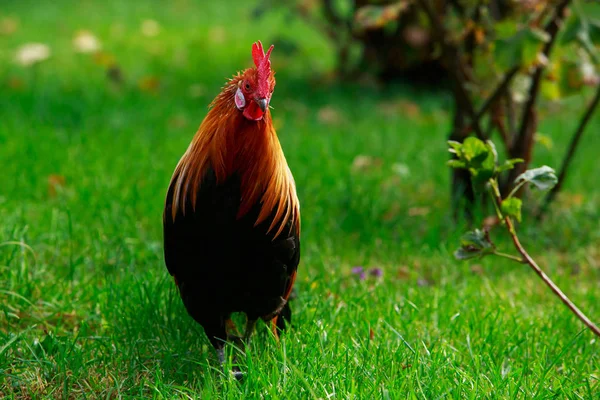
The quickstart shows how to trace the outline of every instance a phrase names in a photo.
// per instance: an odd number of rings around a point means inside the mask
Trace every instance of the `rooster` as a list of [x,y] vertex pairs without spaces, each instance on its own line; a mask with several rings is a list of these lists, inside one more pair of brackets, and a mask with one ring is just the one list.
[[230,317],[233,312],[244,312],[247,318],[244,339],[249,339],[259,318],[271,322],[274,333],[285,325],[280,315],[289,321],[291,316],[288,301],[295,279],[300,257],[300,214],[294,179],[287,163],[272,123],[269,104],[276,83],[269,58],[274,46],[265,53],[259,40],[252,47],[252,56],[255,66],[233,76],[209,106],[209,110],[193,139],[174,170],[167,193],[163,218],[165,263],[177,286],[184,305],[192,318],[200,324],[217,353],[220,363],[224,364],[224,344],[233,338],[227,333],[233,324]]

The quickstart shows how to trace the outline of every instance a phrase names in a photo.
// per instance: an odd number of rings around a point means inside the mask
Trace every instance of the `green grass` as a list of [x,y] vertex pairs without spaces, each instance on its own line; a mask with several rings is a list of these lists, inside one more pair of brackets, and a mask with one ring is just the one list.
[[[448,99],[397,87],[378,90],[367,87],[332,85],[322,78],[334,61],[327,43],[309,28],[274,13],[261,20],[250,20],[251,1],[224,7],[220,2],[113,1],[103,2],[3,1],[0,17],[19,20],[17,31],[0,39],[0,397],[13,398],[373,398],[598,398],[600,374],[599,344],[526,267],[495,259],[458,264],[451,256],[462,230],[450,222],[445,136],[450,122]],[[225,78],[248,65],[250,44],[257,39],[297,42],[296,53],[273,52],[278,84],[272,103],[278,132],[297,183],[302,206],[303,247],[293,328],[278,344],[261,325],[252,343],[239,357],[247,378],[240,384],[222,373],[200,327],[186,314],[162,260],[161,215],[165,191],[173,169]],[[526,219],[521,239],[555,281],[595,320],[600,322],[600,198],[597,191],[600,118],[595,117],[585,136],[561,198],[547,222],[539,226]],[[559,113],[547,112],[539,130],[552,139],[553,149],[537,146],[534,165],[557,165],[580,114],[578,103],[566,102]],[[101,39],[104,52],[115,57],[125,77],[122,86],[111,83],[93,56],[74,53],[71,41],[76,31],[87,28]],[[31,69],[13,63],[15,50],[25,42],[41,42],[50,45],[53,57]],[[383,278],[360,281],[350,271],[354,265],[383,268]],[[359,172],[351,167],[357,154],[379,158],[380,164]],[[139,25],[148,18],[158,21],[162,29],[157,37],[142,36]],[[49,188],[49,176],[65,178],[54,194]],[[138,81],[158,81],[156,90],[141,90]],[[408,167],[408,173],[398,175],[392,166],[398,163]]]

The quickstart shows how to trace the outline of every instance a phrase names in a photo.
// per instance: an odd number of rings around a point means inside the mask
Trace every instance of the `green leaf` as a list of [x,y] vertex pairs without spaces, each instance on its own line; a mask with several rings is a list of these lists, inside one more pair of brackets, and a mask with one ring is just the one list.
[[481,250],[463,247],[459,247],[454,253],[454,257],[458,260],[466,260],[474,258],[482,257],[484,255],[481,251]]
[[366,5],[358,9],[355,14],[355,22],[358,27],[364,29],[379,29],[391,22],[396,21],[401,14],[407,9],[409,4],[408,1],[400,1],[389,5]]
[[465,139],[462,147],[462,151],[465,159],[472,167],[476,167],[485,161],[488,157],[490,153],[489,149],[484,142],[477,138],[473,137],[469,137]]
[[532,169],[526,171],[520,175],[515,179],[515,184],[518,184],[523,181],[530,183],[536,187],[540,190],[549,190],[557,184],[558,180],[555,173],[554,169],[548,166],[543,166],[538,168]]
[[473,185],[475,190],[479,190],[481,186],[487,183],[489,179],[494,176],[497,156],[495,146],[490,142],[485,142],[475,137],[467,137],[462,144],[454,141],[447,142],[452,147],[448,150],[456,155],[457,159],[448,161],[447,165],[454,168],[464,168],[468,169],[471,175]]
[[518,29],[517,25],[515,21],[511,19],[505,19],[493,25],[494,26],[495,36],[497,40],[504,40],[509,38],[513,36],[517,33]]
[[566,61],[560,64],[557,69],[558,71],[558,84],[562,97],[563,97],[579,93],[584,84],[582,74],[578,62]]
[[486,143],[486,145],[490,151],[493,157],[494,165],[496,165],[498,161],[498,154],[495,145],[491,140],[487,140]]
[[463,144],[459,142],[450,140],[447,142],[450,147],[449,152],[456,154],[461,158],[461,156],[462,152],[461,152]]
[[573,16],[567,20],[565,25],[566,25],[560,38],[560,43],[563,45],[577,40],[577,37],[582,28],[581,20],[576,16]]
[[588,34],[592,43],[599,43],[600,41],[600,21],[596,19],[589,19],[588,21],[587,28]]
[[527,27],[518,31],[513,35],[504,39],[500,39],[495,42],[494,55],[500,68],[505,69],[510,68],[517,64],[528,66],[536,62],[538,54],[545,42],[549,40],[549,36],[546,32],[536,28]]
[[447,161],[447,165],[452,168],[461,168],[463,169],[467,168],[466,164],[464,161],[455,159],[452,159]]
[[504,214],[516,219],[517,221],[521,222],[521,216],[522,200],[518,198],[514,197],[509,197],[511,198],[504,199],[501,204],[501,210]]
[[482,230],[476,229],[475,230],[467,232],[461,237],[461,247],[454,252],[454,256],[459,260],[464,260],[483,256],[492,253],[494,249],[493,245]]
[[482,249],[492,249],[493,247],[487,238],[484,231],[478,229],[474,229],[476,230],[466,232],[461,238],[461,245],[466,246],[473,246]]
[[514,158],[516,159],[510,159],[505,161],[503,165],[497,167],[497,172],[500,173],[509,170],[513,169],[515,164],[524,162],[524,160],[519,158]]

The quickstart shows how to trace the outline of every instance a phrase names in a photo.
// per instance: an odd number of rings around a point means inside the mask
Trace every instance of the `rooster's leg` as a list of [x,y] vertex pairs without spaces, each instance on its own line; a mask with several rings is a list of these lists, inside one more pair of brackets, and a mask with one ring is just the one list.
[[[228,316],[228,317],[215,319],[204,323],[203,325],[205,332],[216,351],[217,357],[220,365],[226,375],[232,373],[236,379],[240,379],[244,376],[237,366],[234,366],[232,371],[226,369],[225,348],[226,342],[230,337],[227,331],[227,327],[232,323]],[[234,356],[234,358],[234,364],[236,361]]]
[[249,318],[246,323],[245,331],[244,336],[244,342],[249,343],[251,336],[255,328],[256,323],[258,319],[251,319]]

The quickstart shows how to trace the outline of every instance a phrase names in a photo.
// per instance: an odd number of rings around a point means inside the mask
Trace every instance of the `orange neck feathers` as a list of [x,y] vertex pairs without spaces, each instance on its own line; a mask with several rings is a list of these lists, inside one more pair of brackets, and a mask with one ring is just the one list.
[[172,208],[173,220],[180,209],[185,214],[185,205],[188,199],[194,208],[196,201],[197,193],[204,175],[208,168],[213,168],[218,183],[222,183],[233,174],[238,173],[241,178],[241,202],[237,218],[242,217],[260,202],[261,209],[255,225],[265,222],[273,212],[274,217],[268,231],[274,232],[276,237],[282,232],[287,221],[292,219],[294,229],[299,230],[299,205],[294,181],[272,124],[270,112],[266,112],[260,121],[247,120],[236,107],[234,101],[235,92],[241,78],[239,74],[230,80],[221,93],[216,97],[187,150],[180,160],[173,175],[171,184],[174,188]]

